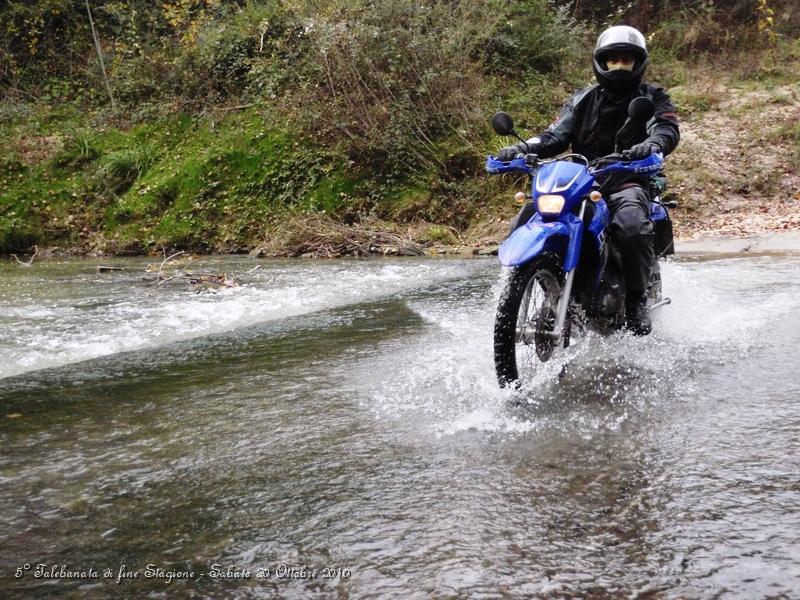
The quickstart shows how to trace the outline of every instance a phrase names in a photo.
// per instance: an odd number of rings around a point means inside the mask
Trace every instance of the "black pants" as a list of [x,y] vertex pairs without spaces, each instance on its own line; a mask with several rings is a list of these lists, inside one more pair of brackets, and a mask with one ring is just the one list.
[[649,281],[651,266],[654,260],[654,226],[650,218],[649,193],[641,187],[634,185],[610,194],[607,201],[611,216],[610,234],[614,244],[621,254],[626,285],[626,297],[630,299],[639,299],[645,292]]

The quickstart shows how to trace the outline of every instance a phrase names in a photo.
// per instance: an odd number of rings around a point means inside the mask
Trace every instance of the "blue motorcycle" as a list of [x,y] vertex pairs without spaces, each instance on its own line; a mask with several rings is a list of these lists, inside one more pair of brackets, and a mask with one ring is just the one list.
[[[674,253],[671,224],[666,208],[675,206],[661,201],[663,156],[659,153],[633,162],[617,147],[616,153],[593,162],[579,154],[569,154],[549,160],[541,160],[534,154],[519,154],[511,161],[501,161],[490,155],[486,162],[486,170],[493,174],[519,172],[529,174],[533,181],[530,197],[519,191],[516,198],[524,204],[508,238],[501,244],[498,253],[501,264],[510,268],[497,311],[494,334],[494,354],[497,377],[501,386],[516,384],[533,376],[538,362],[547,362],[558,347],[569,347],[572,329],[582,332],[589,329],[605,333],[623,328],[625,321],[625,285],[620,254],[609,239],[610,212],[603,198],[603,186],[616,174],[631,174],[653,181],[651,212],[656,234],[655,245],[656,254],[647,291],[649,310],[670,303],[662,294],[658,258]],[[653,104],[647,97],[635,98],[629,107],[629,117],[616,139],[622,139],[626,130],[643,126],[653,115]],[[498,135],[516,135],[510,115],[501,112],[494,115],[492,123]]]

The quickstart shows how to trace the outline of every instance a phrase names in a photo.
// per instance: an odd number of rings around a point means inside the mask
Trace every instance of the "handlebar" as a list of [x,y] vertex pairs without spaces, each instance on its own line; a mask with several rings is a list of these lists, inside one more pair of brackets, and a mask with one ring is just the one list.
[[628,152],[624,151],[620,153],[614,153],[589,161],[585,156],[578,154],[569,154],[549,159],[542,160],[535,154],[518,153],[512,161],[501,161],[491,154],[487,159],[487,170],[492,173],[500,173],[512,171],[522,171],[533,175],[540,166],[551,162],[569,159],[579,159],[594,176],[605,172],[624,171],[644,175],[657,173],[661,170],[663,163],[663,153],[655,153],[640,160],[632,160]]
[[[570,159],[577,159],[584,163],[585,166],[590,167],[598,166],[606,163],[621,162],[634,162],[630,157],[629,151],[626,150],[621,152],[617,152],[595,159],[591,161],[583,155],[576,153],[571,153],[547,159],[540,159],[536,153],[517,153],[513,160],[517,160],[524,159],[526,164],[532,166]],[[509,164],[512,161],[502,161]],[[496,161],[497,158],[492,156]]]
[[605,164],[611,164],[615,162],[630,162],[629,154],[625,151],[626,152],[617,152],[601,157],[595,159],[589,163],[589,167],[599,167]]

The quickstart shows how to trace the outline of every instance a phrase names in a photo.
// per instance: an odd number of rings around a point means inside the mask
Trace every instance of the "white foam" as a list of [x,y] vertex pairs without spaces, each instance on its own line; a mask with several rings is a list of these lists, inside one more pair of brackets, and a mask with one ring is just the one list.
[[[442,280],[465,276],[472,268],[468,262],[445,261],[296,263],[273,268],[268,266],[253,274],[250,285],[195,295],[190,289],[154,289],[134,280],[127,286],[111,288],[106,280],[73,289],[64,285],[63,294],[55,298],[45,281],[33,292],[28,285],[25,296],[15,297],[13,289],[0,290],[0,307],[5,316],[0,327],[0,344],[5,350],[6,359],[0,365],[0,378],[36,369],[58,366],[126,351],[156,347],[176,341],[225,332],[237,328],[398,294]],[[97,305],[79,310],[75,307],[88,299]]]

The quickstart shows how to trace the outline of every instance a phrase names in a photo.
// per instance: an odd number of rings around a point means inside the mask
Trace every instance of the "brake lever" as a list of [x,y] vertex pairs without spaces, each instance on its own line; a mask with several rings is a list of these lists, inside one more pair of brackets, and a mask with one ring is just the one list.
[[609,156],[602,157],[592,162],[590,166],[594,169],[599,169],[617,162],[623,158],[620,156],[609,155]]

